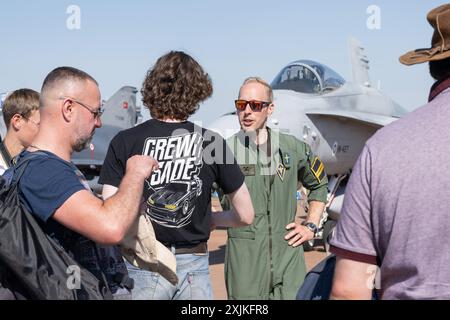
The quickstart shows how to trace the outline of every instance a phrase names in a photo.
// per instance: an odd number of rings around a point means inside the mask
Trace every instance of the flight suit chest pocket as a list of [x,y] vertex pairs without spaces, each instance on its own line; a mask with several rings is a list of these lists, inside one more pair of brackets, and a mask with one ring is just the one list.
[[234,238],[245,239],[254,240],[255,238],[255,231],[250,229],[249,227],[246,227],[242,228],[229,228],[228,231],[228,237],[230,238]]

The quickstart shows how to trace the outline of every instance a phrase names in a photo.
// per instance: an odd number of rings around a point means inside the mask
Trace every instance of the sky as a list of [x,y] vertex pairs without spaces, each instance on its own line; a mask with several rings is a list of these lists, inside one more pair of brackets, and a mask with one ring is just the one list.
[[[426,103],[429,89],[433,82],[429,75],[426,64],[408,67],[398,63],[398,57],[410,50],[430,47],[432,30],[426,19],[427,12],[446,2],[430,0],[410,0],[406,1],[364,0],[329,1],[283,0],[274,1],[256,0],[153,0],[149,1],[77,0],[4,1],[0,1],[0,93],[26,87],[39,91],[45,76],[54,68],[65,65],[79,68],[89,73],[99,82],[103,100],[107,99],[123,86],[130,85],[140,89],[146,73],[160,56],[171,50],[182,50],[194,57],[211,77],[214,88],[213,96],[202,104],[199,110],[191,119],[207,125],[222,114],[233,110],[233,101],[243,80],[250,76],[259,76],[271,82],[278,72],[290,62],[301,59],[311,59],[329,66],[347,80],[352,81],[348,50],[348,39],[353,36],[363,44],[370,62],[369,75],[374,86],[380,85],[381,91],[410,111]],[[148,111],[143,109],[144,119],[148,117]],[[142,104],[138,94],[138,105]]]

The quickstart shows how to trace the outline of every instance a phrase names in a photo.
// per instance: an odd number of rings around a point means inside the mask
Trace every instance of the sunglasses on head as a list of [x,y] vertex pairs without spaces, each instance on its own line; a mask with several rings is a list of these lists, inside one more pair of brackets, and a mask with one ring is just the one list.
[[244,111],[246,108],[247,104],[250,105],[251,110],[254,111],[261,111],[264,107],[268,107],[270,104],[270,102],[268,102],[253,100],[249,101],[245,100],[235,100],[235,105],[236,109],[240,111]]

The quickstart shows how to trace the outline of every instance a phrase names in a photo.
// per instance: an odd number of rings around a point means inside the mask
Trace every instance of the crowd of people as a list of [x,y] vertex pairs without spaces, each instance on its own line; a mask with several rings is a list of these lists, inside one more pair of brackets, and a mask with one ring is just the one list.
[[[228,237],[225,258],[225,281],[229,299],[294,299],[305,278],[306,270],[302,243],[314,239],[327,202],[327,175],[323,163],[307,144],[292,136],[270,128],[267,121],[276,108],[271,86],[258,76],[245,79],[234,102],[241,130],[226,141],[216,133],[189,122],[201,103],[213,94],[211,78],[196,60],[184,52],[172,51],[160,57],[147,73],[141,90],[143,103],[150,113],[151,119],[116,135],[111,141],[99,178],[103,188],[101,198],[94,194],[82,174],[71,161],[72,154],[88,147],[96,130],[102,126],[101,116],[104,111],[97,81],[86,72],[72,67],[59,67],[51,71],[44,80],[40,93],[25,88],[14,91],[5,98],[2,109],[7,132],[0,144],[0,171],[17,183],[20,200],[44,232],[109,289],[114,299],[167,300],[213,299],[209,268],[208,238],[215,227],[227,228]],[[434,30],[431,48],[411,51],[399,59],[406,65],[429,62],[431,75],[436,81],[431,90],[429,103],[378,132],[367,141],[351,175],[340,220],[331,240],[331,251],[337,258],[331,294],[332,299],[372,299],[374,295],[371,269],[375,266],[381,281],[376,296],[385,299],[411,299],[450,298],[450,251],[443,235],[450,225],[447,219],[449,177],[445,172],[450,163],[450,137],[446,123],[450,116],[450,4],[433,9],[427,17]],[[299,183],[309,190],[307,218],[301,224],[296,219],[296,191]],[[0,278],[0,297],[30,299],[26,290]],[[175,262],[174,277],[168,277],[159,264],[165,264],[153,251],[163,247]],[[211,193],[213,186],[219,190],[223,211],[211,212]],[[27,165],[19,177],[16,168],[26,159]],[[148,264],[136,260],[146,255],[152,255]]]

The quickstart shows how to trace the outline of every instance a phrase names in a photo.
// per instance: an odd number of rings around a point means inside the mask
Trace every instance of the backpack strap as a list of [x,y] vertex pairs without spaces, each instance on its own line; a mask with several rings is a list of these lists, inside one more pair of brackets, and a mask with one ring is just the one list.
[[13,180],[11,183],[11,187],[16,186],[23,175],[29,162],[34,159],[40,156],[48,156],[45,152],[41,151],[37,151],[35,152],[31,152],[26,155],[17,162],[12,169],[14,170],[13,175]]
[[3,141],[0,138],[0,151],[1,155],[3,158],[7,166],[10,167],[12,163],[12,158],[10,154],[6,148],[6,147]]

